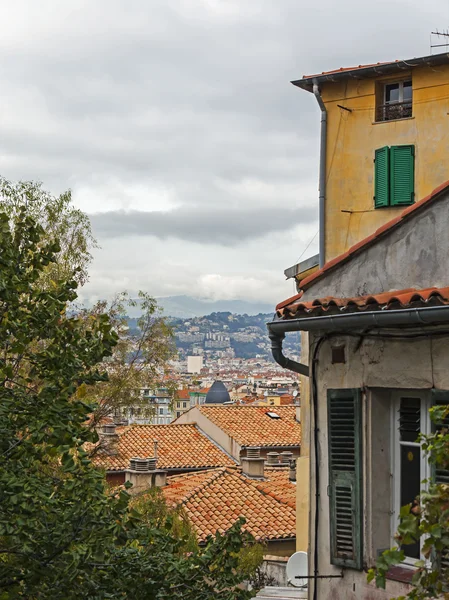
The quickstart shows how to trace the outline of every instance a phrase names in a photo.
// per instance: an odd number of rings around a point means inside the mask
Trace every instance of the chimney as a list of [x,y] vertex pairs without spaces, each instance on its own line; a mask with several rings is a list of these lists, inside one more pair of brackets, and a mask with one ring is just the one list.
[[280,455],[280,461],[282,465],[289,465],[291,460],[293,459],[293,453],[290,451],[282,451]]
[[277,466],[279,463],[279,453],[277,452],[268,452],[267,455],[267,465],[270,466]]
[[290,462],[289,481],[293,483],[296,483],[296,459],[291,459]]
[[132,483],[129,493],[133,495],[144,491],[154,487],[162,487],[166,485],[167,472],[163,470],[157,469],[157,457],[151,457],[143,458],[135,457],[130,459],[129,467],[125,474],[125,481]]
[[248,447],[246,450],[246,457],[241,458],[242,473],[248,477],[254,479],[264,479],[264,458],[260,456],[260,447]]
[[119,437],[116,431],[116,425],[112,423],[103,425],[100,435],[100,439],[101,447],[104,453],[110,456],[116,456],[118,453],[118,445]]

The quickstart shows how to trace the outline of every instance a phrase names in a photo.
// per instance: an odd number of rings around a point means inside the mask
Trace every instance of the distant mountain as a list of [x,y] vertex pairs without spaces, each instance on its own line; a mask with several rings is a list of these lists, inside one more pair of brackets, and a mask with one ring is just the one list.
[[[214,312],[229,312],[235,314],[241,314],[256,315],[260,313],[269,314],[274,313],[274,305],[260,302],[250,302],[242,300],[224,300],[212,301],[202,298],[197,298],[184,295],[177,296],[161,297],[156,298],[159,305],[163,308],[166,315],[169,316],[186,319],[208,315]],[[129,310],[129,316],[134,317],[139,316],[140,312],[137,306],[133,311]]]

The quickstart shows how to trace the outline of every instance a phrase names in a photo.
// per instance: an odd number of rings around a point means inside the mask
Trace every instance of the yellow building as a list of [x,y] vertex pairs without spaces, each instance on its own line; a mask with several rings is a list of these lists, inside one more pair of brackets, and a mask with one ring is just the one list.
[[[304,77],[292,84],[315,95],[321,110],[320,201],[320,254],[286,270],[286,277],[295,277],[300,292],[302,280],[373,233],[385,223],[401,213],[405,207],[418,201],[449,180],[448,142],[449,136],[449,53],[419,58],[340,69]],[[309,482],[309,436],[310,418],[308,377],[301,377],[303,431],[301,453],[297,466],[297,550],[308,550]],[[308,340],[303,336],[301,363],[308,365]]]
[[[322,110],[322,150],[320,190],[320,235],[320,266],[344,252],[398,214],[404,207],[424,197],[449,178],[449,163],[447,159],[449,124],[449,54],[445,53],[416,59],[347,68],[304,77],[291,83],[316,95]],[[289,269],[290,276],[299,274],[303,270],[297,265],[293,272]]]

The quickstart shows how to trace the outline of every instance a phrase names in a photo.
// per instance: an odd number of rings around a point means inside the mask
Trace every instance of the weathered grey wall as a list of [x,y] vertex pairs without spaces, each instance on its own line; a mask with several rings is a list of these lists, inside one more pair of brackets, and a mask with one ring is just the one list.
[[347,262],[335,267],[326,275],[314,282],[305,290],[303,300],[309,300],[328,296],[343,297],[352,297],[399,289],[414,288],[440,287],[449,285],[449,195],[445,194],[440,198],[430,202],[426,208],[421,209],[399,226],[381,236],[373,245],[355,255]]
[[[389,436],[390,420],[390,389],[440,389],[449,390],[449,336],[434,338],[432,342],[428,339],[419,339],[403,341],[364,339],[359,347],[357,338],[341,336],[324,342],[319,353],[317,366],[319,430],[319,459],[320,482],[319,508],[320,520],[318,540],[319,574],[338,574],[340,570],[330,564],[329,503],[327,491],[328,482],[327,389],[360,388],[365,391],[363,402],[364,430],[364,562],[367,567],[373,566],[378,551],[388,546],[391,530],[389,513],[391,509],[390,450]],[[318,597],[322,600],[354,600],[358,599],[385,600],[405,593],[407,586],[393,581],[388,581],[386,591],[378,590],[371,584],[366,584],[366,572],[347,569],[343,579],[318,580]],[[315,485],[315,467],[310,470],[310,572],[313,573]],[[346,343],[346,364],[331,364],[331,348],[334,343]],[[315,344],[319,334],[310,335],[311,345]],[[314,457],[313,432],[310,453]]]

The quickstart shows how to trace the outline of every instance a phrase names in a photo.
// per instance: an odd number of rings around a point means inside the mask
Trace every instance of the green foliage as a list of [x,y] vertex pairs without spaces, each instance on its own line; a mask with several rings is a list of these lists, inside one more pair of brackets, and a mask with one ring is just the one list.
[[[449,598],[449,570],[446,566],[449,553],[449,485],[430,480],[423,482],[427,488],[419,497],[416,504],[402,507],[400,513],[400,520],[396,537],[399,546],[386,551],[377,560],[376,568],[368,571],[368,581],[374,580],[378,587],[385,588],[387,571],[392,567],[404,561],[404,553],[399,547],[422,540],[422,553],[426,559],[415,562],[416,569],[412,579],[413,587],[407,596],[395,600],[424,600],[430,598]],[[428,435],[421,435],[419,440],[434,470],[449,470],[449,434],[445,424],[449,411],[448,406],[436,406],[430,409],[431,418],[435,425],[435,432]]]
[[[108,378],[98,370],[98,365],[113,354],[119,336],[107,315],[100,312],[87,318],[67,315],[67,306],[77,298],[75,277],[57,277],[58,270],[52,270],[62,248],[20,207],[16,215],[0,213],[0,590],[0,599],[55,600],[130,598],[137,600],[179,598],[187,600],[241,600],[250,594],[235,587],[243,577],[238,565],[241,548],[252,545],[252,538],[241,531],[240,521],[225,535],[210,539],[205,547],[186,553],[185,534],[172,525],[170,514],[162,520],[129,507],[129,494],[124,490],[109,491],[102,474],[92,466],[84,449],[86,442],[97,442],[97,435],[83,424],[94,408],[81,391],[103,382]],[[38,284],[50,271],[55,277],[44,286]]]
[[92,259],[91,251],[99,246],[92,234],[90,221],[87,215],[73,206],[70,189],[59,196],[54,196],[42,189],[41,183],[29,181],[10,182],[0,177],[0,202],[2,210],[13,220],[17,220],[22,210],[43,227],[42,241],[54,239],[58,240],[59,248],[56,254],[57,260],[51,262],[40,273],[37,285],[49,289],[53,280],[74,278],[79,285],[83,285],[88,279],[88,268]]
[[[141,397],[141,389],[146,388],[156,391],[161,388],[165,388],[165,393],[173,399],[176,389],[176,382],[170,378],[171,371],[169,361],[176,356],[176,349],[172,330],[155,299],[144,292],[138,292],[138,302],[125,293],[117,294],[112,302],[100,301],[93,308],[80,311],[79,316],[88,323],[91,319],[106,314],[117,336],[117,343],[104,365],[108,375],[107,381],[84,390],[83,391],[89,399],[98,403],[93,425],[105,416],[112,414],[123,415],[128,407],[139,406],[142,416],[150,417],[155,408]],[[134,334],[130,334],[126,314],[128,308],[138,305],[143,314],[137,320],[138,327]]]

